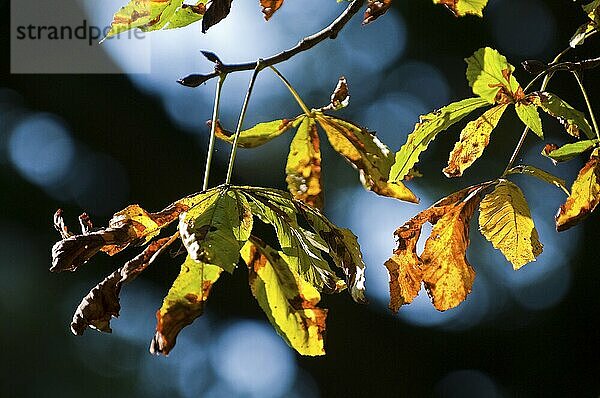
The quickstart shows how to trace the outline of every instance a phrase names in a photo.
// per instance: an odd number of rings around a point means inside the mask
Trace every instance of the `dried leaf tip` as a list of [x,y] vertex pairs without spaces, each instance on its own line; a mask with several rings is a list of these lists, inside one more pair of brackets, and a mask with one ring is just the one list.
[[392,6],[392,0],[369,0],[368,3],[367,8],[365,11],[362,23],[362,25],[367,25],[386,13],[388,9]]

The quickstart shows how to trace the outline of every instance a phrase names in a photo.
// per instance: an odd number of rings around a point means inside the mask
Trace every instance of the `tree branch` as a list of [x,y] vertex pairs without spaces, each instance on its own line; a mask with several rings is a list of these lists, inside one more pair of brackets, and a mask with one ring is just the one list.
[[[338,34],[350,19],[361,9],[366,0],[354,0],[348,6],[335,20],[322,30],[301,40],[293,47],[270,57],[263,59],[262,63],[263,67],[268,67],[288,60],[294,56],[311,48],[328,38],[335,39]],[[178,83],[188,87],[196,87],[219,75],[224,74],[255,69],[257,61],[235,64],[226,64],[216,61],[214,71],[208,74],[193,74],[178,80]]]
[[552,74],[557,71],[561,71],[578,72],[582,71],[586,69],[592,69],[600,66],[600,57],[588,59],[577,62],[571,62],[553,63],[549,65],[546,69],[536,75],[529,83],[524,90],[526,92],[530,89],[533,84],[541,78]]

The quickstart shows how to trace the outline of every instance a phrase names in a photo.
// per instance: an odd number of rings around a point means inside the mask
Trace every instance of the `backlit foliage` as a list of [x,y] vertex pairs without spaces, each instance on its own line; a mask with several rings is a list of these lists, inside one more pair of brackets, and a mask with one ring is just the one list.
[[[327,39],[337,37],[346,23],[360,11],[363,25],[377,21],[392,7],[392,0],[357,0],[346,2],[340,16],[322,30],[300,41],[296,46],[274,56],[243,64],[224,64],[215,53],[201,52],[215,66],[212,73],[191,75],[178,81],[193,88],[218,77],[209,151],[212,155],[215,137],[233,145],[225,184],[209,189],[210,155],[206,167],[203,191],[178,200],[161,211],[152,213],[134,204],[116,213],[105,228],[95,228],[86,214],[80,215],[81,233],[75,235],[66,227],[60,210],[55,213],[54,224],[63,238],[53,246],[51,272],[75,271],[101,251],[110,256],[134,247],[143,247],[139,253],[105,278],[85,296],[75,312],[71,326],[74,334],[82,334],[87,327],[110,333],[110,320],[120,314],[120,290],[143,272],[177,241],[184,247],[180,270],[156,315],[156,330],[149,351],[166,355],[174,348],[179,332],[202,314],[212,289],[219,289],[221,273],[247,272],[250,290],[278,334],[300,355],[324,355],[327,309],[320,307],[321,294],[336,294],[346,289],[355,303],[365,303],[365,265],[356,236],[349,230],[335,226],[321,211],[324,199],[322,177],[327,171],[327,159],[321,159],[321,144],[323,137],[357,172],[364,188],[383,196],[414,203],[419,201],[404,183],[421,174],[415,169],[421,156],[440,133],[458,135],[443,172],[448,178],[461,177],[483,155],[491,139],[507,139],[493,134],[506,112],[514,112],[525,128],[506,168],[493,179],[455,191],[405,222],[396,230],[397,247],[385,265],[390,275],[390,309],[396,313],[403,305],[410,304],[424,286],[435,308],[442,311],[461,305],[473,288],[477,267],[468,263],[469,225],[476,219],[481,233],[517,270],[537,259],[543,249],[529,206],[520,188],[509,179],[516,174],[529,175],[561,189],[568,196],[556,215],[556,230],[563,231],[590,217],[600,202],[600,133],[590,100],[579,76],[582,70],[600,66],[600,59],[563,62],[570,49],[564,51],[548,64],[530,59],[522,65],[535,76],[525,87],[513,76],[516,69],[499,51],[488,47],[477,50],[466,60],[466,78],[473,95],[421,116],[413,131],[407,132],[406,141],[395,153],[370,131],[357,122],[336,117],[335,112],[349,105],[350,89],[345,77],[340,78],[327,105],[308,109],[295,88],[273,67]],[[235,5],[231,0],[201,0],[190,5],[182,0],[132,0],[115,13],[108,37],[134,28],[146,31],[177,28],[201,21],[203,33],[226,18]],[[237,148],[256,148],[286,133],[293,133],[285,170],[289,193],[267,188],[231,185],[230,181]],[[587,160],[569,191],[566,182],[549,172],[530,165],[514,165],[529,131],[545,140],[540,110],[559,121],[571,142],[561,146],[545,142],[542,154],[556,164],[585,155]],[[304,112],[244,128],[243,122],[257,75],[269,67],[282,81]],[[235,132],[224,129],[218,114],[221,89],[228,74],[254,69]],[[571,73],[579,85],[588,108],[586,115],[546,89],[555,73]],[[583,5],[586,22],[577,29],[569,44],[577,47],[600,28],[600,0]],[[482,16],[488,0],[432,0],[457,16]],[[283,0],[256,0],[257,10],[269,21],[286,4]],[[275,245],[266,243],[257,225],[270,225],[276,237]],[[433,226],[421,253],[416,250],[425,223]],[[450,130],[469,117],[459,134]],[[539,89],[531,89],[540,80]]]

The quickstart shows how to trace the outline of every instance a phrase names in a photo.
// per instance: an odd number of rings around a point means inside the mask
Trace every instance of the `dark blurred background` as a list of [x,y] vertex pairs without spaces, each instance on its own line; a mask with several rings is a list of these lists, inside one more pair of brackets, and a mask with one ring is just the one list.
[[[532,179],[514,178],[527,195],[545,249],[539,260],[517,271],[473,227],[469,258],[478,273],[472,294],[459,308],[443,313],[434,312],[424,292],[416,302],[394,315],[387,310],[387,273],[382,265],[394,248],[393,230],[439,198],[468,185],[499,175],[523,129],[513,112],[506,114],[483,158],[459,180],[447,180],[441,173],[461,126],[440,135],[418,165],[425,176],[409,184],[421,198],[420,206],[405,204],[362,191],[355,172],[325,143],[323,153],[327,214],[339,225],[351,228],[358,236],[369,268],[367,284],[371,305],[358,307],[346,294],[322,299],[329,310],[326,357],[300,358],[274,333],[250,293],[244,269],[222,277],[210,297],[207,313],[182,333],[170,358],[155,358],[146,352],[154,332],[155,312],[179,268],[181,258],[163,258],[122,291],[122,316],[113,322],[113,336],[90,331],[77,338],[69,332],[70,317],[83,296],[106,275],[133,255],[131,251],[113,258],[100,255],[75,274],[49,274],[50,247],[59,238],[52,227],[52,213],[62,207],[69,223],[75,225],[77,215],[87,210],[97,225],[105,225],[111,214],[134,202],[153,212],[181,197],[200,190],[215,81],[194,90],[177,85],[174,80],[190,73],[209,72],[212,66],[199,55],[200,48],[216,52],[225,62],[248,61],[277,52],[325,25],[346,6],[332,1],[288,1],[269,23],[263,23],[257,1],[235,1],[231,16],[204,36],[197,24],[178,31],[151,33],[151,74],[80,75],[10,74],[10,2],[1,1],[3,63],[0,78],[0,295],[2,353],[2,397],[315,397],[360,396],[519,397],[558,396],[597,397],[600,392],[599,336],[596,319],[600,316],[597,212],[582,225],[560,235],[553,230],[553,214],[566,197],[559,190]],[[525,59],[552,60],[586,18],[574,1],[490,0],[484,19],[473,17],[458,19],[429,0],[396,1],[393,10],[375,23],[362,28],[357,16],[338,37],[280,66],[280,70],[291,80],[310,107],[324,105],[340,74],[347,77],[353,99],[342,115],[370,128],[395,151],[400,147],[420,115],[469,95],[463,59],[484,45],[498,48],[517,68],[517,78],[524,86],[531,77],[517,65]],[[284,166],[291,133],[258,149],[239,153],[234,183],[284,188]],[[266,70],[259,78],[246,124],[295,115],[302,112],[278,81]],[[544,144],[531,135],[521,160],[553,172],[571,183],[582,163],[578,160],[556,167],[538,155]],[[231,75],[225,88],[221,121],[233,128],[249,74]],[[63,1],[64,7],[80,6],[83,17],[105,25],[124,0],[96,2]],[[586,109],[571,76],[558,75],[548,88],[580,110]],[[123,51],[115,41],[101,48],[104,59],[127,71],[136,60],[135,50]],[[589,71],[583,76],[595,107],[600,111],[600,71]],[[558,123],[543,116],[547,141],[562,143],[570,141]],[[211,184],[223,181],[228,147],[219,143]],[[570,54],[571,61],[599,55],[598,37]]]

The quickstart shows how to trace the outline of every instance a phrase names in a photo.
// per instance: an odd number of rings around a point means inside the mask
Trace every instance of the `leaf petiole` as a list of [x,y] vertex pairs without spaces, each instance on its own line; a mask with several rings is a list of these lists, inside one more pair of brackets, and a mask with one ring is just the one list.
[[[530,129],[526,126],[512,155],[506,167],[503,172],[501,177],[506,176],[514,164],[523,146],[528,133]],[[536,81],[543,76],[545,76],[540,88],[540,91],[544,91],[547,87],[550,81],[553,76],[554,72],[546,73],[548,72],[543,72],[539,74],[525,87],[524,92],[527,92],[531,87],[535,81]],[[565,55],[573,48],[568,47],[556,56],[550,64],[550,66],[555,64]]]
[[580,73],[574,70],[573,74],[579,86],[591,117],[592,122],[597,139],[600,140],[600,132],[596,118],[592,108],[591,103],[586,90],[581,79]]
[[215,140],[216,132],[216,127],[219,113],[219,109],[222,87],[226,78],[227,74],[220,74],[218,83],[217,83],[215,96],[210,135],[207,158],[203,183],[202,191],[206,191],[208,188],[210,171],[213,157]]
[[[237,152],[237,147],[239,138],[247,110],[249,102],[254,86],[257,77],[259,73],[264,67],[263,61],[264,60],[260,59],[256,62],[256,66],[252,75],[249,85],[242,107],[236,130],[232,147],[225,184],[225,185],[229,185],[231,181],[235,159]],[[217,124],[213,124],[213,126]]]
[[296,101],[308,117],[311,117],[312,113],[308,108],[301,98],[297,91],[295,90],[291,84],[275,67],[271,65],[270,67],[273,71],[280,79],[288,89]]

